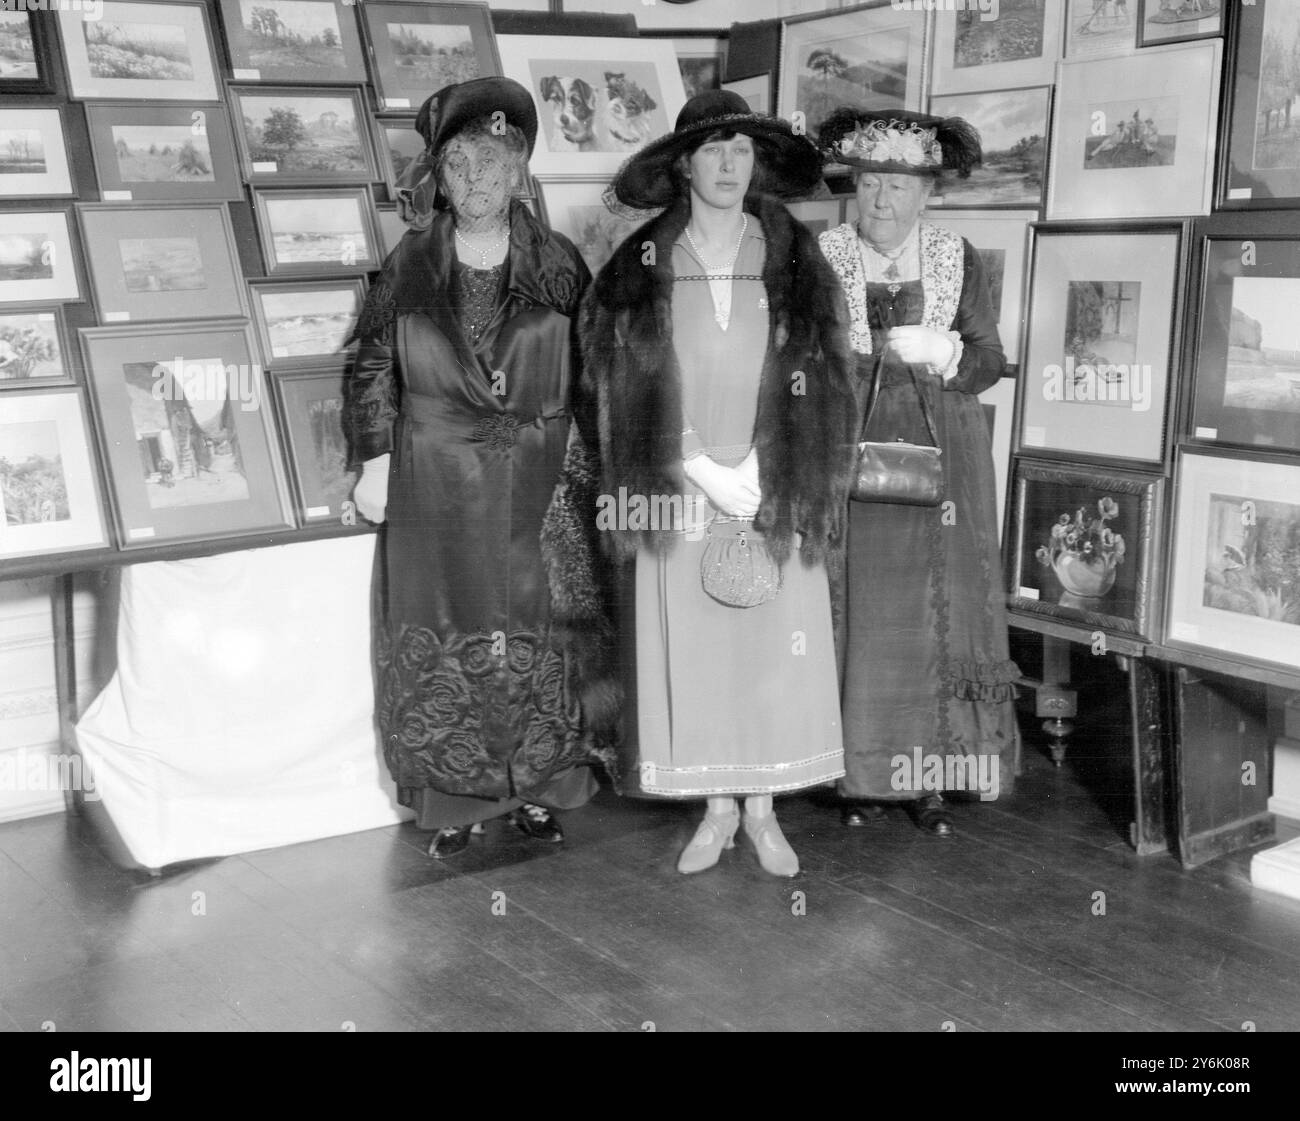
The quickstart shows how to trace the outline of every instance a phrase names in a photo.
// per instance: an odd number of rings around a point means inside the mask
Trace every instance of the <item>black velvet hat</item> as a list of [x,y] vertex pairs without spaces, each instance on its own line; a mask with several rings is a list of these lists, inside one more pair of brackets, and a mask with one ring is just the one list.
[[530,157],[535,144],[538,128],[538,119],[532,98],[526,89],[516,81],[503,77],[484,77],[447,86],[427,98],[417,113],[414,127],[425,139],[426,147],[435,153],[469,122],[501,111],[505,122],[518,126],[525,135]]
[[678,115],[674,131],[647,145],[628,159],[616,175],[612,188],[620,202],[637,209],[652,209],[671,205],[678,190],[671,170],[679,156],[690,153],[714,132],[742,133],[752,138],[762,161],[766,190],[781,197],[796,197],[810,192],[821,179],[821,155],[809,139],[795,134],[788,121],[754,112],[735,91],[709,90],[688,100]]

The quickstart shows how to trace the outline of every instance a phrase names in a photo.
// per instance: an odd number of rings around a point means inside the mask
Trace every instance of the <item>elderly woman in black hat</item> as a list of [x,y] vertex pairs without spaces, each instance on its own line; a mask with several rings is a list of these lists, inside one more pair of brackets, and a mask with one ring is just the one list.
[[947,837],[955,827],[941,790],[959,787],[993,796],[1010,790],[1018,760],[1019,739],[1013,703],[1018,669],[1009,658],[990,435],[976,395],[997,382],[1006,365],[983,267],[973,246],[954,233],[919,217],[942,174],[965,176],[981,157],[979,136],[965,121],[892,110],[878,113],[843,108],[827,119],[818,136],[827,158],[853,168],[858,218],[820,235],[821,248],[841,279],[850,311],[860,399],[864,407],[877,389],[863,439],[933,444],[924,413],[932,416],[942,454],[944,501],[938,506],[850,502],[844,692],[845,776],[840,785],[845,825],[862,825],[881,812],[880,802],[906,802],[920,828]]
[[524,87],[504,78],[483,78],[447,87],[426,101],[415,121],[428,146],[399,192],[414,219],[372,288],[355,333],[360,345],[348,385],[345,418],[353,458],[364,467],[353,497],[365,518],[385,524],[376,580],[377,713],[387,764],[419,827],[435,831],[429,853],[442,858],[463,850],[478,823],[505,814],[532,838],[560,842],[563,834],[551,811],[579,806],[596,790],[591,764],[609,759],[599,728],[611,726],[618,706],[600,644],[610,633],[601,611],[594,562],[593,496],[578,503],[583,462],[574,398],[573,320],[590,275],[574,246],[539,223],[513,195],[525,173],[538,125],[532,101]]
[[[631,516],[608,528],[618,555],[635,558],[635,740],[641,793],[707,800],[707,812],[677,864],[684,874],[715,865],[742,822],[736,799],[744,797],[744,826],[763,868],[776,875],[795,875],[799,862],[777,823],[772,796],[831,782],[842,774],[842,743],[826,561],[841,539],[852,445],[850,365],[842,294],[812,235],[773,197],[806,194],[821,178],[816,148],[782,121],[757,115],[734,93],[712,90],[687,101],[672,133],[632,156],[615,178],[614,193],[627,207],[668,209],[630,237],[603,268],[584,302],[581,327],[584,373],[599,397],[605,491],[625,498]],[[634,516],[639,501],[649,519]]]

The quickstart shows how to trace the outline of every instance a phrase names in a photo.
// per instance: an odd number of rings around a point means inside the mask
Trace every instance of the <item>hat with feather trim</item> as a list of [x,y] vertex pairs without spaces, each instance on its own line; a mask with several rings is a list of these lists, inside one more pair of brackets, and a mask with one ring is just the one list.
[[949,171],[964,179],[983,160],[979,132],[961,117],[941,117],[898,109],[872,110],[846,107],[835,110],[820,127],[817,141],[827,162],[845,164],[859,170],[916,175],[937,175]]

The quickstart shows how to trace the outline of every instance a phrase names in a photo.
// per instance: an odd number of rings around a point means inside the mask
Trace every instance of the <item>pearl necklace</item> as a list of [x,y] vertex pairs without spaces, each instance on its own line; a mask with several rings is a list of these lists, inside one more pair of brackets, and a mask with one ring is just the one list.
[[704,265],[715,310],[714,320],[723,331],[728,329],[731,316],[731,279],[727,274],[734,266],[747,231],[748,217],[742,214],[742,226],[735,245],[728,258],[722,265],[716,266],[710,265],[692,236],[688,226],[685,231],[688,242],[699,260]]
[[480,268],[485,270],[489,268],[488,258],[504,245],[509,240],[510,232],[508,228],[503,236],[485,250],[477,248],[466,239],[457,227],[455,231],[455,236],[466,248],[480,256]]
[[742,215],[742,226],[735,245],[725,263],[719,266],[710,265],[692,236],[688,225],[685,230],[687,240],[701,262],[705,267],[708,274],[726,273],[734,264],[747,230],[748,219],[747,215]]

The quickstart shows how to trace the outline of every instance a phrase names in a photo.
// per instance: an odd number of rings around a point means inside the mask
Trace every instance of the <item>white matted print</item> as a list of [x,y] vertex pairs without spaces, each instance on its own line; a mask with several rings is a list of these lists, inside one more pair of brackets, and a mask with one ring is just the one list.
[[1300,669],[1300,464],[1199,454],[1186,449],[1178,461],[1173,560],[1167,613],[1166,640],[1169,645],[1194,647],[1228,655],[1243,662],[1279,664]]
[[107,0],[100,20],[84,20],[82,11],[58,11],[58,15],[72,97],[82,99],[126,99],[214,101],[221,99],[214,63],[213,43],[205,5],[185,0],[166,2]]
[[1171,216],[1209,214],[1213,187],[1222,41],[1214,39],[1145,49],[1139,54],[1113,58],[1061,62],[1058,71],[1046,207],[1048,219]]
[[43,211],[0,211],[0,304],[21,304],[74,301],[81,298],[67,209]]
[[1049,84],[1054,81],[1055,66],[1062,53],[1063,4],[1058,0],[997,0],[983,12],[976,3],[964,11],[937,11],[934,22],[934,73],[931,92],[936,95]]
[[527,36],[505,36],[496,39],[504,72],[529,88],[539,115],[539,134],[530,170],[552,178],[587,179],[613,175],[628,157],[651,141],[670,132],[686,98],[672,40]]
[[79,392],[6,394],[0,425],[0,559],[96,547],[107,545],[88,431]]
[[1138,9],[1137,0],[1055,0],[1066,5],[1067,13],[1064,51],[1067,58],[1090,58],[1115,55],[1135,51],[1137,47]]
[[65,197],[73,194],[65,142],[61,110],[57,107],[43,108],[7,107],[0,123],[0,198],[30,199],[40,197]]

